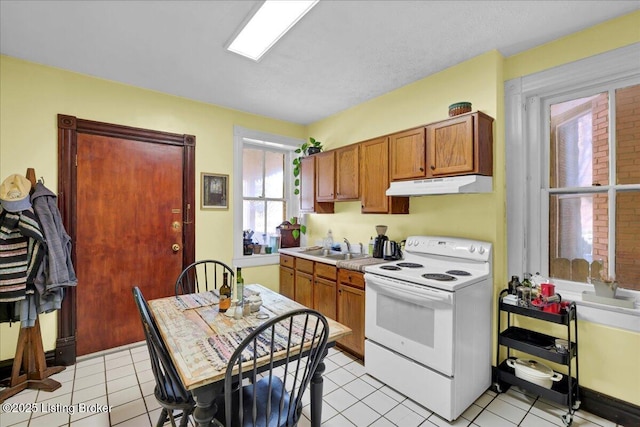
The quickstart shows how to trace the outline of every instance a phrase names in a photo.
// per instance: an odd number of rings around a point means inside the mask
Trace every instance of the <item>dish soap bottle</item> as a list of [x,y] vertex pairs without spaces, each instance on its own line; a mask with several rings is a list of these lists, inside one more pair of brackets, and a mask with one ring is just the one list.
[[324,242],[324,249],[326,249],[330,251],[332,249],[334,241],[333,240],[333,236],[332,231],[330,228],[327,233],[327,235]]

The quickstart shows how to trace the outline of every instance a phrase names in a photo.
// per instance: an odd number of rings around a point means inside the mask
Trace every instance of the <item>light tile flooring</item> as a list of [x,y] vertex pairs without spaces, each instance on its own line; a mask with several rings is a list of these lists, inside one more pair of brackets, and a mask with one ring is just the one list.
[[[19,411],[15,412],[0,412],[0,427],[14,426],[19,427],[91,426],[146,427],[155,426],[161,411],[153,395],[154,381],[145,344],[140,344],[80,358],[79,363],[52,377],[62,383],[62,387],[53,392],[26,390],[9,399],[5,403],[27,404],[38,412]],[[324,386],[323,426],[332,427],[373,426],[377,427],[390,426],[410,427],[415,426],[464,426],[497,427],[517,426],[530,427],[563,426],[560,416],[566,413],[567,409],[512,389],[500,395],[488,390],[453,423],[449,423],[366,374],[361,363],[347,354],[332,348],[325,360],[326,366]],[[615,426],[614,423],[579,410],[573,417],[573,426]],[[311,426],[309,420],[304,416],[299,425],[303,427]],[[305,416],[309,416],[309,404],[302,409]],[[110,411],[96,412],[97,408],[111,407]],[[25,409],[25,405],[12,405],[17,409]],[[64,411],[65,406],[76,411]]]

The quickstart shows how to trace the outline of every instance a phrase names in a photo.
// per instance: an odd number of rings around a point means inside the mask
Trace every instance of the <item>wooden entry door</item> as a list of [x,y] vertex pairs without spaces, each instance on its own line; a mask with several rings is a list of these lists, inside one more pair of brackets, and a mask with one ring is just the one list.
[[[131,290],[133,286],[139,286],[147,300],[172,295],[175,281],[183,267],[194,260],[193,222],[194,190],[193,165],[194,137],[170,134],[76,119],[76,134],[60,147],[63,160],[69,158],[73,160],[68,170],[61,169],[61,179],[66,175],[70,182],[63,218],[69,220],[74,252],[74,261],[78,282],[74,297],[75,307],[65,307],[74,310],[76,355],[83,355],[143,340],[142,328]],[[59,335],[64,336],[59,326]]]

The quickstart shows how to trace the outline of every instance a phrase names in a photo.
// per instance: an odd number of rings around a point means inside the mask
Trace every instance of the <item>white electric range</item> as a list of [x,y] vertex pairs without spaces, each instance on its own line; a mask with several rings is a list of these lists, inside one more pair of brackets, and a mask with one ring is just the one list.
[[491,385],[491,347],[492,267],[492,245],[486,242],[450,237],[428,236],[411,236],[405,242],[404,259],[365,267],[366,298],[365,323],[365,370],[371,375],[448,420],[454,420]]

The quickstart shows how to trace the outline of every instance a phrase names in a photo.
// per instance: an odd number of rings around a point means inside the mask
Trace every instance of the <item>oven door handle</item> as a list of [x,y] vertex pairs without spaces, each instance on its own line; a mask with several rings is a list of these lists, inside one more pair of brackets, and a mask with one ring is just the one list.
[[452,305],[453,303],[453,294],[431,290],[427,288],[421,287],[421,289],[417,289],[413,286],[399,283],[397,284],[391,285],[379,280],[373,280],[366,284],[368,286],[377,287],[386,294],[405,300],[410,300],[418,303],[422,303],[426,300]]

